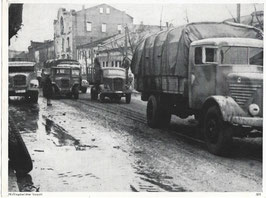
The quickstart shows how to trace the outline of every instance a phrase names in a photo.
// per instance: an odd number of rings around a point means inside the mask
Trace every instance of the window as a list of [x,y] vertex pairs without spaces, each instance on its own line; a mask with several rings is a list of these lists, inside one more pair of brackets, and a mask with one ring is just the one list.
[[122,31],[122,25],[119,24],[117,27],[118,31],[118,33],[121,33]]
[[103,60],[103,67],[105,67],[105,62]]
[[91,30],[92,32],[92,23],[91,22],[87,22],[86,25],[86,30],[90,32]]
[[214,48],[205,48],[205,59],[207,59],[203,62],[216,62],[216,49]]
[[103,8],[101,6],[100,11],[101,15],[103,12]]
[[60,30],[61,34],[64,34],[64,24],[63,17],[61,17],[60,22]]
[[112,61],[112,67],[114,67],[114,61]]
[[63,37],[62,40],[62,51],[64,51],[64,42],[65,42]]
[[106,32],[106,24],[102,24],[102,32]]
[[69,49],[70,45],[70,41],[68,36],[67,38],[67,46]]
[[106,13],[109,14],[110,14],[110,8],[106,8]]
[[200,47],[196,47],[195,50],[195,61],[194,59],[195,63],[196,64],[202,64],[202,48]]
[[106,61],[106,67],[108,67],[108,61]]

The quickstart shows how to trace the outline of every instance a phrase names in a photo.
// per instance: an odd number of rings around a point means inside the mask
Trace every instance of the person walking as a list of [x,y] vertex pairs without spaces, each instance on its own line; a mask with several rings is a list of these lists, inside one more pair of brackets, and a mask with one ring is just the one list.
[[52,106],[51,101],[51,100],[53,93],[52,83],[50,78],[50,74],[47,74],[44,81],[43,90],[43,94],[45,98],[46,96],[47,102],[47,106]]

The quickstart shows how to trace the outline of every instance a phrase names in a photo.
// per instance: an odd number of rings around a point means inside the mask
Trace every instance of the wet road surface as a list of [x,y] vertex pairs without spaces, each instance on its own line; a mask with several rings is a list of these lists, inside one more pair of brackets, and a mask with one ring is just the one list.
[[79,100],[61,99],[52,101],[53,106],[47,108],[45,99],[40,96],[38,105],[25,104],[21,101],[12,101],[9,106],[9,112],[13,117],[21,133],[31,155],[34,168],[25,178],[18,178],[18,184],[20,191],[61,192],[130,192],[134,191],[155,192],[165,191],[172,192],[197,191],[210,192],[216,191],[220,192],[251,191],[258,192],[262,191],[262,138],[248,139],[235,139],[232,154],[227,158],[215,156],[209,153],[202,141],[198,136],[196,123],[191,117],[183,121],[172,115],[171,125],[165,129],[152,129],[147,126],[145,118],[146,103],[141,101],[138,96],[133,97],[131,104],[125,104],[124,100],[118,103],[91,101],[89,94],[81,94]]

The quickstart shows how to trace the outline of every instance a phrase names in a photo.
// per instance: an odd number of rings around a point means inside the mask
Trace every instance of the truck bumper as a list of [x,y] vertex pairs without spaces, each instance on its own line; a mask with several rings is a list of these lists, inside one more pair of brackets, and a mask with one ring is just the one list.
[[245,117],[237,116],[233,116],[231,120],[231,123],[235,125],[238,125],[250,127],[256,127],[261,128],[263,125],[263,118],[259,117]]
[[30,95],[36,93],[38,93],[38,90],[31,90],[23,89],[20,89],[16,90],[9,90],[9,96],[25,96]]

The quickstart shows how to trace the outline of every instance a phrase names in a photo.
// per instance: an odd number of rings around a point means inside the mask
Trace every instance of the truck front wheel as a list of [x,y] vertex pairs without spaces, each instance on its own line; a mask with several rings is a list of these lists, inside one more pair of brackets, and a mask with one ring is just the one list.
[[232,143],[232,128],[229,123],[224,122],[219,108],[215,105],[216,106],[211,106],[206,112],[204,119],[203,128],[204,136],[207,147],[209,151],[210,152],[216,155],[226,155],[229,153]]
[[98,95],[97,90],[95,86],[91,87],[91,100],[97,100],[98,99]]
[[130,94],[126,94],[126,102],[128,105],[131,101],[131,94],[129,93]]

